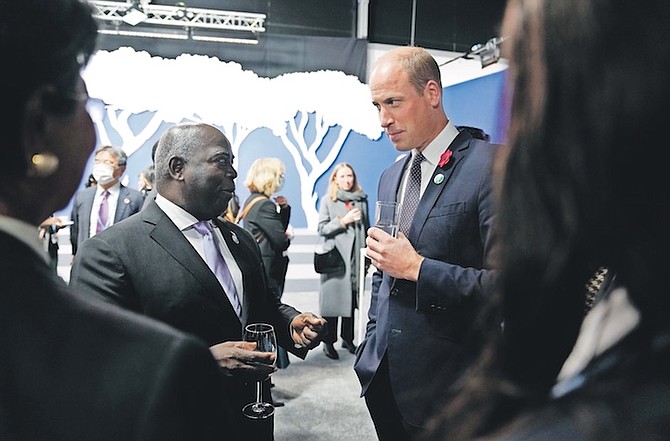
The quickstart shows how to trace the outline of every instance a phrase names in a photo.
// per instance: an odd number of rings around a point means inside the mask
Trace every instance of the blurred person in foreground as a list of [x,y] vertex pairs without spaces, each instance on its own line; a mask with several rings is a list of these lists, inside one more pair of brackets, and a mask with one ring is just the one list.
[[223,400],[212,388],[220,381],[217,366],[206,346],[194,338],[160,323],[100,302],[75,297],[51,268],[37,236],[37,226],[54,212],[65,207],[80,183],[87,161],[96,143],[95,129],[86,109],[88,95],[80,73],[95,48],[97,28],[88,3],[77,0],[24,0],[20,2],[0,0],[0,51],[12,67],[5,72],[1,88],[6,111],[0,123],[3,134],[0,145],[4,160],[0,164],[0,337],[0,439],[28,441],[154,440],[225,440],[230,422]]
[[[249,323],[265,322],[274,326],[279,344],[303,359],[309,350],[319,344],[325,321],[312,313],[302,313],[280,301],[269,287],[261,252],[253,236],[241,226],[220,219],[235,189],[234,180],[237,176],[230,142],[220,130],[209,124],[172,125],[160,138],[155,158],[157,196],[141,212],[85,241],[75,257],[70,284],[89,296],[103,299],[119,306],[157,319],[198,337],[210,347],[225,379],[221,393],[236,412],[235,426],[240,428],[246,440],[273,440],[273,416],[266,420],[250,420],[240,410],[256,398],[256,380],[264,380],[276,370],[273,353],[254,351],[255,344],[242,341],[244,327]],[[269,381],[263,381],[265,397],[269,397]],[[211,246],[218,266],[209,261]],[[218,276],[214,270],[223,270]]]
[[[367,255],[377,270],[372,275],[372,292],[365,337],[358,350],[354,367],[362,386],[362,391],[380,440],[410,440],[421,434],[431,413],[445,401],[445,389],[435,387],[434,380],[437,375],[448,384],[459,377],[477,355],[480,334],[475,319],[491,292],[495,276],[493,253],[495,244],[494,213],[491,181],[493,160],[497,147],[472,136],[469,130],[459,130],[443,109],[441,75],[436,61],[426,50],[416,47],[401,47],[389,51],[379,58],[370,75],[370,88],[373,105],[377,108],[380,123],[396,149],[407,154],[384,171],[378,183],[378,201],[399,201],[402,205],[398,237],[394,237],[374,226],[368,230]],[[489,323],[498,330],[499,324]]]
[[[670,238],[666,164],[659,159],[667,143],[648,127],[663,127],[670,94],[670,47],[664,43],[670,18],[670,3],[654,0],[638,5],[599,0],[511,0],[507,5],[503,28],[503,54],[510,59],[509,86],[513,92],[508,158],[500,164],[500,250],[501,279],[498,314],[504,316],[504,333],[490,341],[472,373],[464,378],[461,392],[445,411],[430,439],[449,440],[663,440],[670,435],[670,300],[666,275]],[[616,274],[613,283],[583,320],[585,282],[602,266]]]

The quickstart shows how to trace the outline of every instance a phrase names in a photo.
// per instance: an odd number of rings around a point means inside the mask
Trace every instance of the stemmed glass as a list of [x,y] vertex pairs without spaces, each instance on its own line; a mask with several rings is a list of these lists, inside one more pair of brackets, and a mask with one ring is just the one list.
[[[273,365],[276,361],[277,347],[275,331],[272,325],[263,323],[255,323],[245,326],[244,340],[256,343],[255,351],[264,352],[271,352],[275,354]],[[273,415],[275,410],[274,406],[270,403],[262,401],[262,381],[257,381],[256,388],[256,401],[248,404],[241,410],[246,417],[253,419],[265,419]]]

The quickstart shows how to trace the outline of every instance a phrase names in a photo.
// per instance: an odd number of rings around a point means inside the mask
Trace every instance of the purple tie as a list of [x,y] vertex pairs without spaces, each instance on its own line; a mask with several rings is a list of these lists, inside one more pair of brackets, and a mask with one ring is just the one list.
[[96,234],[99,233],[106,228],[107,223],[108,219],[108,210],[109,212],[108,203],[108,198],[110,194],[106,189],[102,194],[102,197],[99,208],[97,225],[96,226]]
[[203,240],[206,262],[219,281],[239,318],[241,318],[241,307],[236,289],[229,269],[219,249],[210,224],[208,221],[201,221],[194,224],[193,227],[199,234],[203,236]]

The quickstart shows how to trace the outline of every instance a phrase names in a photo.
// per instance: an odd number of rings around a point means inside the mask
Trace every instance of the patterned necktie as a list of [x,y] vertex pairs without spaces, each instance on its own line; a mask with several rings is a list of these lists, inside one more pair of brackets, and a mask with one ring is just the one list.
[[399,224],[399,228],[405,236],[408,236],[412,221],[420,199],[421,175],[421,163],[426,159],[422,153],[417,153],[414,157],[409,173],[408,181],[406,186],[402,209]]
[[102,198],[100,203],[98,215],[98,220],[96,226],[96,234],[99,233],[106,228],[108,219],[108,214],[109,210],[108,203],[108,198],[110,194],[106,189],[102,194]]
[[200,221],[192,226],[196,231],[203,236],[203,240],[206,262],[219,281],[239,318],[241,318],[241,306],[235,286],[229,269],[220,251],[213,233],[212,227],[208,221]]

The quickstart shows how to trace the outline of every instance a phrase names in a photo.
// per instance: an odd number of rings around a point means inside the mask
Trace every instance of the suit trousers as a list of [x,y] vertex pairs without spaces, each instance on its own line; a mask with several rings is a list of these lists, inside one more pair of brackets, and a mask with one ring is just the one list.
[[398,409],[391,387],[387,355],[385,354],[377,371],[365,394],[365,401],[373,422],[379,441],[410,441],[417,438],[421,433],[420,429],[406,423]]

